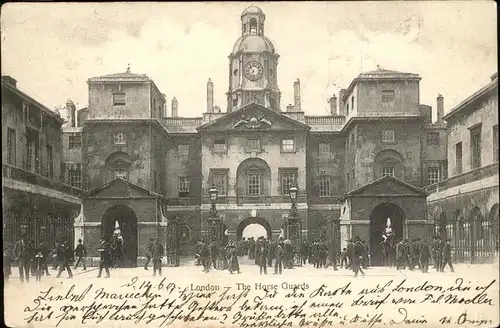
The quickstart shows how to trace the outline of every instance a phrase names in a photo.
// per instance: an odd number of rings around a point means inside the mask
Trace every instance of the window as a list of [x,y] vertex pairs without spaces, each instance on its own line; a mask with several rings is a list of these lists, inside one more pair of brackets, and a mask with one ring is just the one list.
[[248,173],[247,193],[248,196],[260,196],[261,192],[261,175],[257,173],[250,173],[249,175]]
[[393,142],[395,142],[395,131],[393,130],[382,130],[382,142],[388,143]]
[[121,106],[126,105],[126,94],[124,93],[113,93],[113,105],[116,106]]
[[16,130],[8,127],[7,132],[7,163],[10,165],[15,165],[16,161]]
[[439,146],[439,133],[433,132],[431,132],[427,134],[427,144],[430,145],[435,146]]
[[118,178],[125,179],[126,181],[127,177],[127,171],[123,170],[115,170],[114,173],[114,178]]
[[189,153],[190,149],[189,145],[182,144],[177,146],[177,152],[178,156],[181,161],[188,161],[189,159]]
[[289,190],[292,186],[296,186],[297,174],[297,170],[280,170],[280,176],[281,194],[284,195],[289,195]]
[[354,110],[354,96],[351,96],[351,109]]
[[27,131],[27,150],[26,169],[35,173],[39,173],[39,146],[38,133],[31,129]]
[[394,90],[382,90],[382,104],[385,105],[392,105],[394,102],[395,94]]
[[472,169],[480,168],[481,164],[481,125],[470,130],[471,148],[471,165]]
[[69,138],[69,149],[77,149],[81,148],[81,135],[70,135]]
[[347,103],[346,108],[346,116],[350,115],[349,114],[349,103]]
[[355,133],[352,133],[351,136],[351,142],[350,140],[351,146],[355,148],[355,140],[356,138]]
[[114,134],[114,144],[116,144],[121,145],[126,144],[126,138],[125,133],[121,132],[119,132]]
[[247,152],[256,152],[260,151],[260,140],[258,139],[247,139]]
[[188,177],[178,177],[178,197],[189,197],[190,182]]
[[295,150],[294,139],[283,139],[281,142],[281,151],[284,152],[294,152]]
[[226,152],[226,143],[225,139],[218,139],[214,141],[214,152]]
[[319,192],[319,196],[322,197],[328,197],[331,195],[330,186],[330,176],[322,176],[320,177]]
[[461,174],[463,169],[462,168],[462,142],[460,142],[456,144],[455,148],[456,166],[456,174]]
[[430,184],[434,184],[439,182],[439,168],[437,167],[429,167],[428,170],[428,183]]
[[53,160],[53,150],[52,146],[48,145],[47,146],[47,173],[48,177],[52,178],[54,173]]
[[495,125],[493,128],[493,156],[494,162],[498,162],[499,160],[499,153],[498,144],[499,140],[498,129],[498,125]]
[[74,187],[82,189],[82,178],[81,169],[77,168],[79,169],[73,169],[69,170],[69,184]]
[[225,172],[213,172],[213,184],[217,190],[219,196],[226,196],[227,194],[227,173]]
[[386,167],[382,167],[382,177],[389,176],[394,177],[395,175],[395,167],[389,166],[384,166]]
[[331,145],[328,143],[319,143],[318,150],[320,156],[329,156],[331,151]]

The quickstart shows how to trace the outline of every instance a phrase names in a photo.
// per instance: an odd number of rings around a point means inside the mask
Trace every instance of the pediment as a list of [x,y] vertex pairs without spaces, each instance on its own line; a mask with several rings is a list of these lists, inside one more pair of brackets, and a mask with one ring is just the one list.
[[274,111],[270,110],[263,106],[256,103],[250,103],[239,110],[228,114],[211,122],[209,122],[198,127],[198,131],[222,131],[226,132],[235,131],[264,131],[268,130],[273,131],[307,131],[311,128],[305,124]]
[[88,192],[84,197],[87,198],[91,197],[94,198],[107,198],[111,197],[116,198],[135,198],[154,197],[158,196],[156,194],[151,192],[128,181],[120,178],[116,178],[110,182],[100,187],[94,189]]
[[394,177],[386,176],[350,192],[345,196],[410,196],[408,197],[415,196],[424,197],[428,195],[424,191],[420,189],[395,178]]

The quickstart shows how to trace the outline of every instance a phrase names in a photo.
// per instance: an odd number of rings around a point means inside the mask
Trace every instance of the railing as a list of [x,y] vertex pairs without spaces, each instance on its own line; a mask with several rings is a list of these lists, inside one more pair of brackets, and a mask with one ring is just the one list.
[[455,187],[471,182],[477,181],[491,176],[498,175],[499,162],[489,165],[463,173],[459,175],[454,176],[440,182],[424,187],[424,190],[429,193],[433,193],[439,191],[443,191],[449,188]]
[[198,126],[202,124],[204,119],[200,118],[191,118],[173,117],[169,117],[164,119],[164,122],[166,126],[186,126],[184,125],[193,126]]
[[343,116],[306,116],[305,119],[305,123],[309,125],[343,125],[345,122],[345,117]]
[[[270,196],[264,195],[262,196],[219,196],[217,199],[217,205],[236,205],[241,206],[247,204],[253,204],[268,205],[280,203],[291,203],[290,197],[288,195],[276,196]],[[306,203],[306,196],[297,196],[297,203]],[[210,204],[211,202],[210,197],[207,196],[202,198],[202,204]]]
[[60,182],[54,179],[46,177],[36,173],[32,172],[10,165],[6,164],[2,164],[2,177],[5,178],[23,182],[28,183],[42,187],[55,190],[69,195],[80,198],[83,194],[83,190]]

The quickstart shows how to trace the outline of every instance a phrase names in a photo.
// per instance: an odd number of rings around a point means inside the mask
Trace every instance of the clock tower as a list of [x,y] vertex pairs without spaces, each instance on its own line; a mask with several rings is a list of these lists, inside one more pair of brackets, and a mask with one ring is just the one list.
[[277,83],[277,68],[279,55],[275,51],[274,45],[264,34],[264,29],[265,15],[261,9],[255,6],[250,6],[244,10],[241,16],[241,24],[242,34],[240,38],[236,41],[232,52],[229,56],[229,89],[227,95],[228,106],[227,111],[230,112],[237,111],[243,106],[251,102],[256,102],[272,110],[280,112],[280,92]]

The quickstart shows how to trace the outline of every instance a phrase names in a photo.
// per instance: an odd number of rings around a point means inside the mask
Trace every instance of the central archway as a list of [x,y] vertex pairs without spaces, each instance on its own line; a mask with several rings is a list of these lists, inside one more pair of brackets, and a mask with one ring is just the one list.
[[106,210],[102,217],[101,233],[101,237],[108,241],[112,238],[115,228],[116,223],[118,224],[123,240],[123,257],[122,266],[131,267],[135,267],[137,264],[138,246],[137,239],[137,218],[134,211],[129,207],[125,205],[114,205]]
[[382,236],[387,223],[387,219],[390,218],[392,230],[395,235],[395,239],[398,240],[404,238],[404,227],[405,213],[401,207],[392,203],[383,203],[376,206],[372,211],[370,215],[370,246],[371,262],[372,266],[378,266],[383,264],[382,247],[381,243],[383,239]]
[[[270,224],[264,219],[259,217],[249,217],[245,219],[238,225],[236,235],[238,242],[243,236],[243,232],[247,227],[255,225],[260,225],[265,231],[265,237],[269,240],[271,239],[272,235],[272,228]],[[253,237],[257,237],[259,236],[255,236]]]

